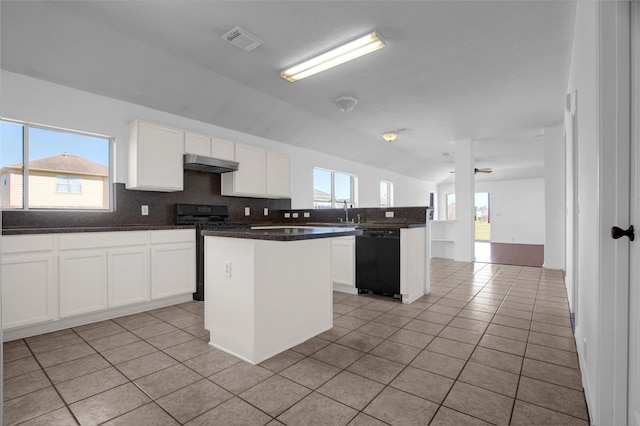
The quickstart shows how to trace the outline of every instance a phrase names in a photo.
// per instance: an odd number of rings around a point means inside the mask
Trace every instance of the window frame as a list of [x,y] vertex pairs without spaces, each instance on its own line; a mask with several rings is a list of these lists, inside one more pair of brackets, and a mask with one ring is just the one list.
[[[56,193],[65,194],[77,194],[82,195],[82,179],[76,176],[66,175],[56,175]],[[67,188],[67,191],[61,191],[60,188],[62,186]],[[77,191],[73,191],[72,188],[77,187],[80,189]],[[64,183],[60,183],[60,180],[64,180],[66,181]],[[73,181],[77,181],[80,183],[73,183]]]
[[[0,122],[5,122],[23,126],[22,151],[22,162],[23,166],[22,173],[23,180],[22,201],[22,207],[1,207],[2,210],[13,211],[63,211],[90,213],[93,212],[114,212],[114,192],[113,188],[115,169],[114,158],[115,160],[115,137],[102,134],[70,129],[48,125],[39,124],[0,116]],[[72,134],[94,138],[103,139],[108,141],[108,179],[107,177],[108,204],[106,208],[66,208],[44,207],[30,207],[28,202],[29,196],[29,129],[38,129]],[[56,193],[60,193],[57,190],[57,177],[63,175],[56,175]],[[68,194],[79,194],[72,192],[68,192]]]
[[[394,186],[393,182],[384,180],[380,180],[380,200],[379,204],[381,208],[389,208],[394,206]],[[383,205],[382,198],[383,194],[382,191],[382,186],[385,185],[386,187],[388,203]]]
[[[315,178],[313,178],[312,187],[314,208],[319,210],[324,208],[318,206],[318,203],[331,203],[331,208],[341,208],[345,201],[351,207],[355,207],[357,203],[356,199],[357,199],[356,193],[357,187],[357,176],[354,174],[314,166],[313,171],[318,170],[330,173],[331,181],[331,188],[330,201],[323,201],[315,199]],[[336,183],[335,174],[337,173],[350,177],[350,190],[351,198],[347,200],[342,199],[338,200],[336,197]]]

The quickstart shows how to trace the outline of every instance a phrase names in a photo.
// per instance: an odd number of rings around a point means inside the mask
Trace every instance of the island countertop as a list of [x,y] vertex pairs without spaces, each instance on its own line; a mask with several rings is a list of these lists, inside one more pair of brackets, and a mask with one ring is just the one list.
[[361,235],[363,231],[352,228],[311,227],[297,226],[280,226],[270,227],[258,227],[250,229],[245,228],[235,229],[211,230],[205,230],[201,233],[205,236],[209,236],[235,238],[280,241],[293,241],[348,236]]

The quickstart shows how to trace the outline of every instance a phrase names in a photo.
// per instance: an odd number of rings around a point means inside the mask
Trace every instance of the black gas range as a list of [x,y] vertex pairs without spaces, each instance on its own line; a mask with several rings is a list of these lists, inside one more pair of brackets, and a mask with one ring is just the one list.
[[249,228],[251,225],[247,223],[233,222],[228,222],[228,207],[225,205],[182,204],[176,204],[176,225],[194,225],[196,229],[196,291],[193,295],[194,300],[204,300],[204,237],[201,232],[204,230],[227,228]]

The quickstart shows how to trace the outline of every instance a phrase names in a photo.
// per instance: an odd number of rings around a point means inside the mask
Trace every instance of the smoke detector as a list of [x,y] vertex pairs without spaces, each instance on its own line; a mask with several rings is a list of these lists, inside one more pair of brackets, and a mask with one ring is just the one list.
[[237,26],[232,29],[222,36],[223,39],[235,46],[247,52],[252,50],[263,44],[263,40],[262,40],[242,27]]
[[340,111],[344,112],[348,112],[352,110],[354,108],[358,101],[359,100],[355,98],[350,96],[344,96],[334,99],[334,102]]

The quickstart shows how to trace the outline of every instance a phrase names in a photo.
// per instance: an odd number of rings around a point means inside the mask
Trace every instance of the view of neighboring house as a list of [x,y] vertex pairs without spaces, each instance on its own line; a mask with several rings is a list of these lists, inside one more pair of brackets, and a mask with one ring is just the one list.
[[[80,157],[64,153],[31,161],[28,165],[29,179],[28,198],[30,208],[105,209],[109,206],[108,193],[109,175],[107,166]],[[2,187],[1,202],[2,208],[21,208],[23,203],[23,163],[6,166],[0,170],[0,180]]]

